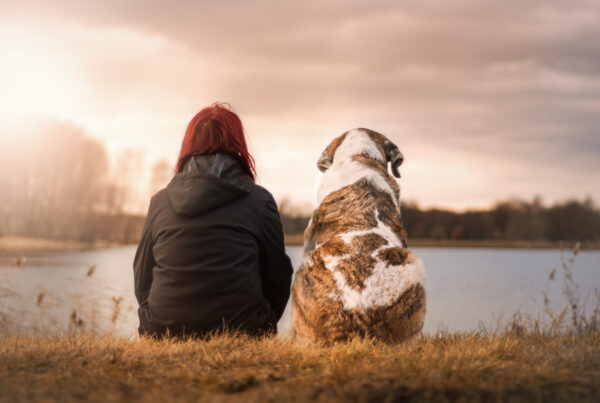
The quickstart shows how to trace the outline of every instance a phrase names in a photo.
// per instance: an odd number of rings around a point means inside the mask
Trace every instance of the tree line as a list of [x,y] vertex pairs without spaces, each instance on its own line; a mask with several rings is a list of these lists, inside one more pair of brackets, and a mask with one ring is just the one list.
[[[589,241],[596,242],[600,240],[600,212],[589,198],[582,201],[571,200],[545,207],[538,197],[530,202],[516,199],[500,202],[489,209],[458,212],[441,209],[422,209],[415,203],[402,203],[401,208],[403,222],[409,237],[414,239],[459,240],[504,240],[513,241],[517,240],[540,241]],[[309,216],[300,213],[284,205],[281,213],[284,232],[289,235],[300,235],[308,224]]]
[[[128,212],[127,208],[137,194],[133,188],[140,180],[144,166],[143,153],[132,150],[124,151],[111,166],[104,144],[86,135],[84,131],[70,124],[51,120],[35,122],[27,126],[2,130],[0,134],[0,236],[19,236],[84,241],[135,242],[139,237],[144,218]],[[158,186],[158,182],[164,181],[166,166],[161,160],[153,168],[149,187]]]
[[[138,205],[147,206],[150,196],[165,185],[173,174],[172,166],[162,159],[153,165],[149,178],[143,187],[146,193],[140,191],[144,167],[143,153],[131,150],[125,151],[111,164],[103,143],[89,137],[80,129],[67,123],[47,121],[14,131],[0,133],[0,236],[20,236],[70,240],[93,241],[99,240],[121,243],[137,242],[145,219],[142,215],[130,213],[128,207],[141,194],[142,201]],[[441,209],[422,209],[415,203],[404,203],[401,207],[403,222],[411,239],[492,240],[599,241],[600,237],[600,211],[589,198],[581,201],[573,200],[546,206],[537,198],[531,201],[511,200],[500,202],[489,209],[458,212]],[[288,199],[281,199],[279,205],[283,228],[286,235],[301,235],[307,226],[309,218],[307,206],[297,206]]]

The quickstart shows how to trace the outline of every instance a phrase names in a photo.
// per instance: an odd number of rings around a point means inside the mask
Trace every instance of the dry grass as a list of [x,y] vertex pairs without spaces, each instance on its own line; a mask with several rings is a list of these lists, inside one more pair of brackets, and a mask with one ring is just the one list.
[[600,332],[576,336],[509,335],[485,337],[475,335],[443,334],[424,338],[410,346],[389,346],[369,340],[358,340],[328,348],[295,345],[290,341],[277,338],[258,340],[224,335],[205,341],[188,341],[182,342],[82,337],[47,339],[16,337],[0,339],[0,401],[80,400],[105,401],[151,401],[218,400],[270,401],[290,400],[394,401],[399,399],[422,400],[506,400],[567,400],[598,401],[600,397]]

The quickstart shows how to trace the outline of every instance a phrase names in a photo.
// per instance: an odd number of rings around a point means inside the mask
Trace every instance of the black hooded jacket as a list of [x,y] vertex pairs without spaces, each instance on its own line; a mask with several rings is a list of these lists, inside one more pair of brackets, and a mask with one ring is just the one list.
[[142,236],[134,261],[135,294],[140,305],[140,333],[159,334],[205,333],[224,328],[239,329],[254,334],[276,329],[276,323],[282,315],[289,297],[292,272],[292,265],[284,249],[282,228],[276,204],[270,192],[254,183],[235,158],[226,154],[193,156],[165,188],[152,197]]

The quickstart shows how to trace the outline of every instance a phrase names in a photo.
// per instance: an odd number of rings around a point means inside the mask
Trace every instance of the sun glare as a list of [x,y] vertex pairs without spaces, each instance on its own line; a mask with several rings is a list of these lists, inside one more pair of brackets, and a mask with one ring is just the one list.
[[77,75],[67,56],[47,38],[42,40],[39,35],[23,31],[11,32],[4,30],[0,33],[0,53],[3,57],[3,61],[0,65],[0,116],[3,121],[20,120],[36,115],[44,115],[62,118],[66,116],[76,103],[80,91],[77,81]]

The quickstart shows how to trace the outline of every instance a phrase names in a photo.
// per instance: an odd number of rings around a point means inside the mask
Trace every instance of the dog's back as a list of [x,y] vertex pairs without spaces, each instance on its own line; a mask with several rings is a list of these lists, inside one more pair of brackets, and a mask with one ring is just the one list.
[[[322,200],[313,214],[310,224],[305,233],[305,248],[303,262],[295,277],[292,289],[292,331],[297,338],[327,343],[343,340],[354,335],[373,336],[389,342],[405,341],[420,333],[424,321],[425,307],[424,270],[421,261],[406,248],[405,234],[398,208],[399,185],[387,174],[387,160],[378,160],[371,155],[361,153],[345,157],[344,163],[352,182],[339,187],[340,179],[335,179],[332,191],[320,196]],[[339,175],[334,171],[343,162],[339,160],[331,165],[333,175]],[[357,170],[365,173],[355,180]]]

